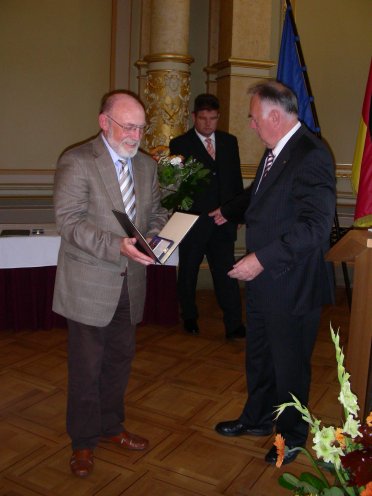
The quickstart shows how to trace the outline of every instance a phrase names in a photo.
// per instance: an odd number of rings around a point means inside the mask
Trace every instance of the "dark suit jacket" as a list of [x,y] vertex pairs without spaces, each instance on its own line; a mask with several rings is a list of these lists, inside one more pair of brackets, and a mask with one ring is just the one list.
[[258,168],[256,178],[249,189],[222,209],[222,214],[229,219],[239,220],[243,212],[246,225],[246,237],[247,251],[255,253],[265,270],[254,280],[247,283],[251,298],[251,303],[260,311],[289,312],[295,315],[302,315],[319,306],[332,302],[333,296],[332,266],[324,261],[325,253],[329,248],[330,232],[333,224],[335,212],[335,178],[333,161],[330,153],[322,142],[303,126],[294,134],[277,157],[270,172],[256,191],[266,156],[266,152]]
[[[212,159],[194,129],[190,129],[188,132],[171,140],[169,145],[171,154],[180,154],[187,158],[192,155],[194,158],[203,163],[206,168],[210,169],[209,182],[204,183],[200,192],[196,194],[190,211],[198,214],[202,214],[197,222],[192,229],[192,232],[201,236],[205,235],[205,227],[210,224],[212,219],[208,217],[208,213],[223,204],[227,202],[242,192],[243,186],[240,165],[240,161],[238,145],[236,137],[228,133],[216,130],[215,134],[216,144],[216,160]],[[236,237],[236,225],[229,223],[222,230],[226,236],[231,236],[234,240]]]

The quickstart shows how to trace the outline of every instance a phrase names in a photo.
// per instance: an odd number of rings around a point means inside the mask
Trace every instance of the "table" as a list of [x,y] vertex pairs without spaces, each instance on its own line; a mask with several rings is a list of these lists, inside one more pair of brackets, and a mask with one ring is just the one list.
[[[44,230],[44,234],[24,236],[18,236],[0,237],[0,268],[2,269],[39,267],[56,266],[60,243],[60,239],[53,224],[48,224],[38,228]],[[0,230],[25,229],[32,231],[32,226],[21,224],[2,224]]]
[[[2,224],[0,230],[9,229],[44,229],[44,234],[25,236],[18,236],[0,237],[0,330],[43,329],[47,330],[58,327],[66,327],[66,319],[52,311],[52,303],[57,260],[60,243],[60,239],[53,224],[38,226]],[[178,324],[178,307],[176,285],[176,266],[149,266],[147,272],[147,290],[144,316],[142,324],[152,324],[169,326]]]

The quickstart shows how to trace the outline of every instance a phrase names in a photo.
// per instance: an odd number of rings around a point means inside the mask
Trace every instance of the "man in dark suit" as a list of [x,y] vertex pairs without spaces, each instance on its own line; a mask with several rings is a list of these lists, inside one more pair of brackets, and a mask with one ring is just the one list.
[[130,432],[124,427],[124,397],[135,349],[136,324],[142,320],[146,290],[146,267],[154,261],[136,249],[136,239],[128,237],[111,210],[126,210],[147,238],[159,233],[167,219],[167,211],[161,207],[156,165],[152,159],[138,150],[146,123],[145,111],[141,102],[131,93],[120,90],[104,95],[98,120],[101,132],[97,137],[67,151],[59,159],[55,178],[54,197],[56,224],[61,237],[53,305],[54,311],[66,317],[68,325],[68,387],[67,430],[72,442],[71,471],[78,477],[87,477],[93,469],[95,447],[100,442],[109,442],[130,450],[145,450],[148,445],[147,439]]
[[[247,255],[237,262],[229,273],[232,278],[246,281],[247,336],[246,367],[248,398],[239,419],[218,423],[215,431],[226,436],[250,435],[265,436],[272,434],[274,410],[277,406],[292,399],[290,393],[295,394],[302,404],[307,405],[311,374],[310,360],[318,328],[322,305],[331,303],[333,299],[332,267],[325,262],[335,211],[335,181],[333,160],[326,146],[303,125],[298,120],[297,99],[291,90],[282,84],[271,81],[255,85],[250,91],[250,124],[267,148],[258,168],[256,177],[249,189],[230,203],[211,213],[218,225],[222,225],[227,219],[238,220],[245,219]],[[284,437],[289,448],[304,446],[308,432],[308,426],[294,408],[288,408],[276,421],[276,431]],[[276,462],[276,451],[274,446],[266,455],[265,460],[272,464]],[[284,464],[294,460],[299,451],[285,454]]]
[[229,222],[222,226],[215,225],[208,213],[243,191],[238,144],[235,136],[217,130],[219,115],[219,100],[212,94],[202,94],[195,98],[193,117],[194,127],[183,135],[177,137],[170,142],[170,154],[181,154],[186,158],[192,156],[210,169],[209,180],[194,197],[191,211],[201,216],[182,242],[179,249],[178,294],[185,331],[197,335],[199,331],[197,320],[198,314],[196,302],[196,290],[199,267],[205,255],[211,271],[217,300],[223,312],[226,337],[230,339],[245,337],[245,328],[242,323],[241,297],[238,282],[228,277],[227,273],[235,263],[234,246],[238,225],[234,222]]

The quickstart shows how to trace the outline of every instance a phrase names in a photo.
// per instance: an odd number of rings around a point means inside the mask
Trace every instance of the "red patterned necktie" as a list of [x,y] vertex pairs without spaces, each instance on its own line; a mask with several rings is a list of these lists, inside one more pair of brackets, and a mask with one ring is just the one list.
[[214,159],[215,159],[215,151],[212,140],[211,138],[205,138],[206,148],[210,156]]
[[129,218],[132,220],[134,219],[136,213],[135,200],[134,183],[131,175],[129,169],[128,161],[126,159],[122,159],[118,161],[123,165],[119,173],[119,184],[123,199],[125,210]]

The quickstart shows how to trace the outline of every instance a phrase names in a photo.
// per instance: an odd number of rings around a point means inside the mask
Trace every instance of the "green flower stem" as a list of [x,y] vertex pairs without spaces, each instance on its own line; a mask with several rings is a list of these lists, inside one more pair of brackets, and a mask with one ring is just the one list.
[[159,188],[162,190],[173,192],[177,192],[178,191],[177,189],[173,189],[164,187]]
[[291,450],[289,450],[289,452],[294,451],[300,451],[307,456],[314,468],[316,472],[322,480],[327,488],[331,488],[327,480],[322,472],[319,468],[313,457],[306,448],[299,447]]
[[348,495],[353,496],[357,495],[358,494],[353,487],[347,486],[347,482],[344,477],[342,473],[342,471],[335,467],[335,471],[338,479],[343,489]]
[[349,414],[349,413],[348,409],[344,406],[343,407],[344,415],[344,419],[347,419]]

